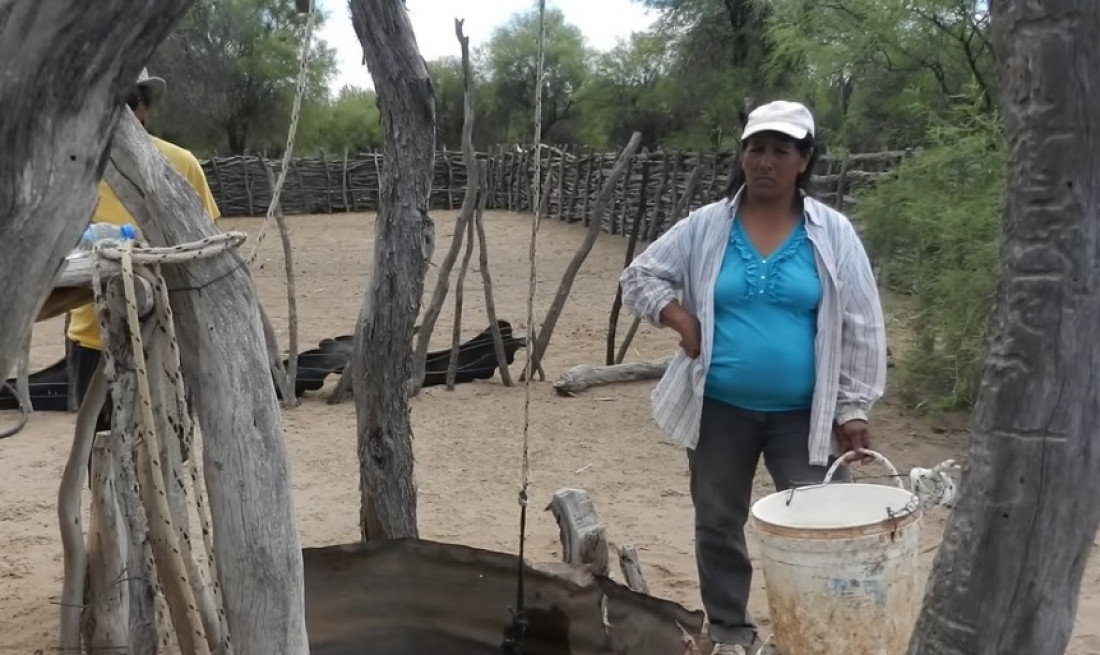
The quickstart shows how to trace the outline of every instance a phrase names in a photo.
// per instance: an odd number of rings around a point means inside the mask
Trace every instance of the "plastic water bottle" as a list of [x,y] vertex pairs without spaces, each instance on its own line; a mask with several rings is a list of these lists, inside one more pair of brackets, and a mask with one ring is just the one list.
[[67,259],[75,259],[88,256],[93,249],[96,242],[109,239],[117,241],[134,240],[137,236],[137,230],[133,225],[128,223],[120,225],[102,222],[96,222],[89,225],[84,232],[79,242]]

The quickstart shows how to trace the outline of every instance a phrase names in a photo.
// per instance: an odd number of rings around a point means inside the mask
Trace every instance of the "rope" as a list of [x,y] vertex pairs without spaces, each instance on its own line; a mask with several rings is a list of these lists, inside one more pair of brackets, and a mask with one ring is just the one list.
[[283,156],[278,177],[274,186],[264,221],[256,237],[256,242],[247,260],[247,264],[250,268],[257,257],[269,226],[273,222],[287,174],[294,147],[301,106],[305,88],[308,69],[308,58],[314,24],[314,0],[310,0],[310,5],[306,20],[305,30],[301,41],[299,58],[300,64],[297,81],[296,94],[293,101],[290,125],[288,131],[286,146]]
[[531,226],[531,233],[528,253],[529,261],[529,287],[527,297],[527,341],[524,376],[525,390],[523,416],[521,482],[518,498],[520,513],[517,582],[517,594],[512,624],[502,645],[503,655],[522,655],[529,622],[526,617],[524,592],[525,570],[524,564],[527,508],[530,479],[529,438],[531,396],[535,347],[534,306],[537,283],[536,250],[537,234],[541,219],[541,135],[542,89],[544,72],[545,0],[540,0],[537,73],[535,96],[534,141],[535,146],[533,203],[535,211]]
[[[147,518],[150,541],[159,551],[161,567],[158,577],[170,598],[168,604],[181,645],[190,644],[192,653],[209,653],[206,627],[218,630],[223,653],[232,652],[217,576],[212,539],[212,524],[192,447],[194,432],[181,371],[180,354],[167,287],[160,271],[161,264],[178,264],[215,256],[240,246],[246,239],[244,232],[227,232],[186,244],[169,247],[137,247],[133,242],[99,241],[94,246],[93,290],[105,342],[104,361],[108,380],[114,381],[120,356],[128,353],[132,359],[137,389],[134,417],[135,451],[140,495]],[[165,472],[159,458],[159,441],[170,436],[158,434],[145,351],[158,354],[163,366],[162,374],[169,384],[163,389],[171,397],[166,400],[169,426],[180,441],[181,451],[190,453],[187,461],[200,523],[207,563],[205,581],[189,546],[190,541],[185,525],[175,525],[167,500]],[[102,265],[105,260],[120,261],[126,309],[126,328],[130,343],[120,342],[103,318],[109,315],[108,301],[101,281]],[[135,265],[149,266],[148,277],[152,279],[154,319],[157,329],[148,331],[153,343],[145,343],[136,297]],[[219,624],[205,626],[200,610],[205,607],[216,614],[206,618]],[[180,473],[173,468],[170,472],[178,481]],[[209,599],[201,594],[208,589],[211,595]],[[127,402],[120,396],[115,402]],[[186,499],[186,490],[179,485]]]

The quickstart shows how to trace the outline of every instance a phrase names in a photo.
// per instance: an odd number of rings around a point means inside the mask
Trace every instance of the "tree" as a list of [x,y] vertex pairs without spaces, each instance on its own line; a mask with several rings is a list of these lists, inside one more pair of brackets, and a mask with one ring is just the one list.
[[345,85],[332,101],[312,99],[308,104],[304,102],[299,127],[299,145],[295,152],[314,153],[321,149],[334,154],[346,148],[352,153],[368,151],[382,146],[382,125],[377,96],[374,91]]
[[967,469],[960,485],[960,500],[950,519],[908,652],[912,655],[1063,654],[1073,629],[1082,576],[1100,521],[1100,387],[1096,380],[1096,362],[1100,360],[1100,172],[1095,153],[1100,149],[1100,120],[1093,109],[1100,103],[1100,50],[1090,46],[1100,35],[1100,5],[1092,0],[993,1],[992,36],[998,56],[998,83],[1009,151],[1000,276],[991,340],[979,398]]
[[[524,141],[533,115],[538,53],[539,18],[537,10],[514,15],[509,22],[495,30],[482,54],[488,81],[484,93],[494,99],[495,111],[486,116],[486,122],[500,121],[507,126],[508,140]],[[570,135],[563,123],[573,116],[578,93],[587,79],[588,71],[586,60],[590,56],[579,28],[567,22],[559,9],[549,9],[545,17],[545,48],[542,120],[545,140],[562,142],[570,140]]]
[[928,125],[928,116],[942,113],[961,98],[964,103],[977,96],[986,114],[992,112],[995,90],[992,77],[993,55],[988,36],[988,13],[985,0],[852,0],[842,3],[808,3],[803,0],[757,0],[770,11],[767,34],[771,49],[767,62],[769,75],[795,76],[797,90],[815,105],[821,123],[849,147],[860,150],[892,147],[917,141]]
[[111,135],[124,108],[118,97],[137,77],[143,61],[190,6],[191,0],[154,0],[136,5],[125,0],[105,0],[94,5],[74,0],[44,3],[39,0],[15,0],[4,3],[0,12],[0,57],[7,73],[0,79],[0,139],[5,144],[0,173],[0,269],[4,279],[21,281],[5,287],[0,318],[0,372],[6,377],[16,359],[25,334],[47,296],[65,255],[75,246],[96,204],[97,187]]
[[377,91],[385,132],[373,268],[355,336],[353,389],[356,401],[361,501],[361,532],[364,540],[418,536],[410,412],[406,386],[411,377],[413,327],[420,308],[425,276],[434,246],[434,225],[427,212],[434,170],[435,120],[434,99],[428,69],[418,47],[403,0],[351,0],[352,19]]
[[[158,49],[149,64],[152,71],[168,79],[170,91],[166,105],[154,114],[150,129],[199,151],[225,150],[240,155],[248,148],[280,153],[285,143],[299,67],[299,48],[304,32],[306,16],[297,12],[294,0],[200,0]],[[309,63],[310,78],[305,98],[324,104],[328,97],[327,84],[335,69],[335,52],[315,36]],[[325,16],[318,10],[314,21],[322,24]]]

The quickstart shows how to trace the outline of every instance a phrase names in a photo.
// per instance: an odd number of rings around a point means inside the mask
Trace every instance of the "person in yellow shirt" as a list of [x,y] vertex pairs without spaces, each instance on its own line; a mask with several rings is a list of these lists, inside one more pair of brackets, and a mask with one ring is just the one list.
[[[102,353],[102,344],[95,304],[88,304],[70,311],[67,337],[69,341],[69,369],[75,372],[76,379],[70,381],[79,403],[83,399]],[[208,216],[215,221],[222,215],[214,199],[199,160],[189,151],[177,145],[150,135],[151,140],[170,163],[192,186],[198,195]],[[159,105],[166,93],[166,83],[162,78],[150,76],[144,68],[125,102],[144,126],[151,110]],[[98,204],[90,220],[120,225],[128,223],[136,225],[136,221],[104,180],[100,180],[98,188]],[[97,430],[108,430],[110,423],[110,402],[107,402],[97,422]]]

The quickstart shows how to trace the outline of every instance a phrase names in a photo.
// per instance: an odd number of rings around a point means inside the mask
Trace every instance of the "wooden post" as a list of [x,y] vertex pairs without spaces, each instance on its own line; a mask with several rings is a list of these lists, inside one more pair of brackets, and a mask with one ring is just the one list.
[[1082,579],[1100,522],[1100,450],[1097,445],[1100,403],[1095,364],[1100,358],[1100,163],[1100,119],[1092,109],[1100,104],[1100,50],[1091,45],[1100,34],[1100,4],[1090,0],[993,1],[991,33],[998,66],[1000,106],[1008,149],[999,282],[987,358],[977,404],[966,470],[925,593],[924,603],[907,652],[911,655],[991,655],[995,653],[1063,654],[1073,631]]
[[557,204],[555,216],[560,221],[565,213],[565,196],[566,160],[568,153],[568,146],[562,148],[559,154],[557,169]]
[[320,155],[326,182],[325,193],[325,205],[329,214],[333,214],[333,204],[332,200],[333,186],[332,177],[329,164],[329,159],[327,154],[322,148]]
[[662,222],[661,212],[663,205],[665,189],[669,179],[669,174],[668,157],[667,152],[661,151],[661,176],[654,197],[654,206],[647,226],[646,239],[651,242],[656,239],[659,233]]
[[600,159],[600,155],[590,150],[587,159],[587,168],[584,182],[583,193],[583,206],[581,214],[582,223],[587,226],[590,219],[589,206],[592,184],[592,177],[596,166],[596,162]]
[[[172,301],[181,353],[202,353],[202,357],[183,356],[184,378],[190,383],[204,440],[204,469],[210,504],[217,567],[229,628],[237,653],[308,653],[304,616],[301,551],[291,503],[281,417],[273,384],[240,385],[240,379],[270,380],[259,311],[252,280],[240,254],[229,251],[222,256],[164,267],[164,276],[173,292]],[[193,242],[216,233],[190,186],[159,156],[146,133],[130,113],[118,127],[105,177],[151,244],[164,245]]]
[[416,490],[413,478],[413,458],[407,386],[411,373],[412,348],[411,333],[420,308],[425,274],[432,255],[435,229],[428,210],[434,175],[435,106],[428,69],[419,51],[406,7],[390,0],[351,0],[352,20],[373,78],[385,130],[383,171],[380,180],[380,202],[373,269],[356,333],[354,367],[359,380],[353,384],[357,414],[362,509],[361,530],[363,539],[417,537]]
[[249,172],[249,157],[246,153],[241,160],[243,169],[244,185],[246,193],[247,203],[247,216],[255,216],[255,208],[253,192]]
[[[629,239],[624,265],[624,269],[632,262],[636,247],[647,204],[647,190],[650,172],[650,163],[647,156],[642,156],[639,160],[642,167],[638,203],[630,232]],[[622,302],[622,290],[620,285],[616,284],[616,291],[609,317],[605,364],[610,365],[615,363],[615,339]]]
[[[487,318],[491,327],[494,343],[494,351],[503,385],[509,387],[514,385],[509,370],[501,333],[497,321],[493,288],[489,269],[488,254],[483,216],[488,194],[483,191],[474,220],[476,233],[479,243],[479,264],[485,295],[485,306]],[[481,167],[480,179],[484,180],[487,172],[488,162]]]
[[[298,332],[299,328],[297,312],[296,285],[293,262],[293,250],[288,228],[280,202],[273,208],[283,250],[284,257],[288,318],[288,344],[287,363],[283,377],[282,398],[284,407],[291,408],[298,406],[298,400],[295,392],[297,377],[297,360],[299,352]],[[277,181],[271,168],[265,161],[265,171],[269,184],[274,188]],[[270,344],[273,339],[273,334],[269,337],[265,332],[265,341]]]
[[221,169],[217,163],[218,158],[216,152],[209,160],[213,171],[218,192],[217,197],[219,201],[219,206],[223,213],[228,209],[228,203],[229,195],[222,177]]
[[350,194],[350,203],[349,200],[349,184],[348,147],[345,146],[344,151],[342,175],[342,197],[345,211],[357,212],[357,204],[353,193]]
[[[462,132],[462,151],[467,171],[467,186],[460,212],[455,221],[451,243],[440,265],[432,295],[421,322],[413,358],[412,374],[409,383],[409,393],[413,396],[417,395],[424,382],[426,357],[437,320],[449,289],[450,276],[465,238],[470,232],[468,228],[473,220],[476,209],[479,184],[479,170],[472,141],[474,122],[474,107],[473,78],[470,70],[468,39],[462,32],[462,20],[455,19],[456,36],[459,40],[462,56],[464,91],[464,120]],[[467,256],[463,263],[467,265],[472,242],[472,237],[467,247]],[[460,317],[457,313],[454,321],[457,327]],[[453,389],[453,384],[448,381],[448,389]],[[459,280],[464,279],[464,273],[460,272]],[[452,352],[457,356],[457,345]],[[456,287],[456,295],[460,293]]]
[[[445,148],[441,152],[446,167],[447,195],[447,201],[448,209],[453,210],[454,208],[454,174],[451,160]],[[469,175],[469,171],[467,171],[467,175]]]
[[466,233],[466,246],[462,262],[456,280],[454,314],[452,330],[452,343],[445,383],[448,390],[454,390],[461,344],[461,325],[465,279],[472,256],[475,236],[473,220],[467,220],[465,225]]

